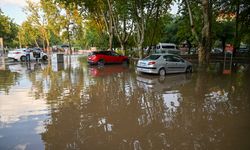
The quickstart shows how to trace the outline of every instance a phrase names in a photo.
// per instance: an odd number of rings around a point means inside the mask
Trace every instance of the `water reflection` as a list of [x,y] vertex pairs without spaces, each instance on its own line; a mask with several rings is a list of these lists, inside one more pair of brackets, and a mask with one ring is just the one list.
[[[0,113],[1,117],[0,126],[0,149],[12,149],[16,148],[33,149],[117,149],[124,150],[131,149],[135,150],[144,149],[246,149],[250,148],[248,140],[250,133],[250,105],[248,88],[250,84],[248,65],[241,72],[234,72],[229,76],[222,75],[222,71],[215,71],[199,72],[191,74],[175,74],[164,77],[144,75],[136,75],[133,70],[127,66],[118,65],[89,67],[80,57],[65,57],[63,69],[56,71],[52,70],[53,65],[46,65],[40,69],[33,69],[29,72],[25,71],[17,72],[3,71],[19,75],[19,77],[8,81],[9,93],[0,94]],[[13,134],[22,140],[15,141]],[[21,65],[19,70],[28,69]],[[17,130],[22,128],[26,133]]]
[[91,66],[87,67],[90,69],[88,69],[91,76],[96,77],[107,76],[120,73],[128,72],[129,70],[128,66],[120,65],[114,65],[104,66],[100,66],[96,65],[98,66]]
[[192,74],[174,74],[166,76],[155,76],[143,74],[144,75],[139,75],[136,77],[138,85],[139,86],[143,88],[147,91],[162,91],[171,89],[176,88],[182,86],[190,81],[191,81]]

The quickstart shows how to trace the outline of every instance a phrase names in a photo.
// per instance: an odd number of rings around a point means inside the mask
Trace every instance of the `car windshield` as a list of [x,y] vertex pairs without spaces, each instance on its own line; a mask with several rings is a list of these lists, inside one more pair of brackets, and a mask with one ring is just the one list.
[[162,55],[151,55],[147,57],[142,60],[156,60]]

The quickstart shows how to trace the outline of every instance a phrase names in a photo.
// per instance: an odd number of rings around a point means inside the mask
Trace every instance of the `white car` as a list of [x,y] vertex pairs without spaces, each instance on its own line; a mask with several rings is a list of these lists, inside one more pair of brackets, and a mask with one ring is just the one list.
[[[27,48],[22,48],[20,49],[16,49],[12,51],[9,51],[8,56],[9,59],[12,59],[16,61],[22,61],[22,62],[26,61],[26,52]],[[29,49],[30,53],[30,60],[34,60],[39,59],[46,61],[48,58],[47,54],[45,53],[41,50],[37,48],[35,49]]]
[[160,54],[162,53],[166,53],[164,54],[169,53],[179,55],[181,51],[178,49],[177,50],[177,46],[175,44],[171,43],[160,43],[156,46],[156,51],[154,52]]
[[188,72],[192,72],[192,64],[189,62],[180,57],[180,56],[172,54],[153,54],[151,55],[138,61],[136,69],[137,69],[137,72],[159,74],[163,76],[167,73],[175,73]]

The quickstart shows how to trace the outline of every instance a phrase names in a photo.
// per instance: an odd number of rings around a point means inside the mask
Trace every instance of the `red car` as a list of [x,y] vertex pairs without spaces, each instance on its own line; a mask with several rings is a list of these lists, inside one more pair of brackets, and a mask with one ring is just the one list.
[[112,51],[95,51],[91,53],[90,53],[88,57],[88,63],[91,64],[106,64],[123,63],[127,63],[129,62],[129,58],[127,56],[123,56],[116,53]]

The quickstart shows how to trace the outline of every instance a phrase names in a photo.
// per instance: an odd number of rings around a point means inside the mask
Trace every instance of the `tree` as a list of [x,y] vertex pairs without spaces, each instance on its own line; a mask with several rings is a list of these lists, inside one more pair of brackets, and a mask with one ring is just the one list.
[[8,47],[12,47],[17,46],[16,38],[17,38],[18,29],[18,25],[14,23],[12,19],[4,15],[2,11],[1,10],[0,8],[0,37],[2,37],[4,41],[4,45]]
[[234,41],[233,43],[235,50],[234,52],[238,49],[242,40],[246,42],[245,40],[249,39],[250,36],[249,35],[250,30],[249,26],[250,22],[250,14],[249,16],[250,8],[250,3],[249,1],[241,0],[233,0],[229,1],[223,0],[219,0],[217,7],[218,13],[218,14],[222,16],[224,20],[229,20],[231,23],[232,21],[235,23],[234,32]]
[[45,14],[43,13],[39,3],[35,3],[30,1],[27,1],[27,5],[28,4],[25,8],[25,12],[27,13],[28,17],[27,21],[39,30],[40,36],[43,42],[43,48],[48,50],[50,46],[50,33],[47,27],[48,21],[45,17]]
[[128,41],[129,37],[130,37],[133,30],[133,26],[134,22],[131,17],[131,13],[129,7],[129,1],[117,0],[115,1],[111,0],[107,0],[109,8],[109,11],[112,17],[113,24],[113,28],[116,36],[120,44],[121,49],[125,55],[126,44]]
[[[194,38],[198,44],[198,54],[199,64],[201,65],[206,64],[209,62],[209,58],[210,54],[212,41],[211,40],[211,34],[212,14],[212,4],[211,0],[202,0],[192,1],[192,3],[188,0],[184,0],[183,3],[185,4],[186,8],[186,10],[188,13],[189,18],[190,22],[191,31]],[[191,6],[199,9],[196,9],[196,11],[200,9],[201,11],[200,15],[202,19],[202,25],[201,36],[199,37],[197,29],[197,27],[194,22],[194,18]]]
[[34,46],[39,47],[38,41],[39,37],[39,30],[28,21],[24,21],[20,27],[19,34],[18,32],[19,36],[19,40],[20,44],[19,42],[20,47],[26,46],[31,45],[29,46]]
[[159,13],[164,11],[162,10],[167,10],[170,4],[170,1],[166,0],[144,0],[146,1],[140,0],[131,0],[132,17],[134,21],[134,38],[137,48],[139,51],[139,57],[142,58],[143,56],[143,51],[142,47],[145,39],[145,31],[148,30],[147,27],[150,19],[154,19],[156,20],[156,24],[154,25],[157,25],[157,20],[161,17],[161,13]]
[[44,17],[44,20],[46,20],[46,27],[49,33],[48,32],[49,38],[49,42],[52,44],[58,44],[58,41],[60,41],[60,33],[62,28],[61,25],[61,17],[60,10],[62,10],[55,2],[54,4],[54,0],[40,0],[40,2],[39,4],[44,15],[41,17]]

